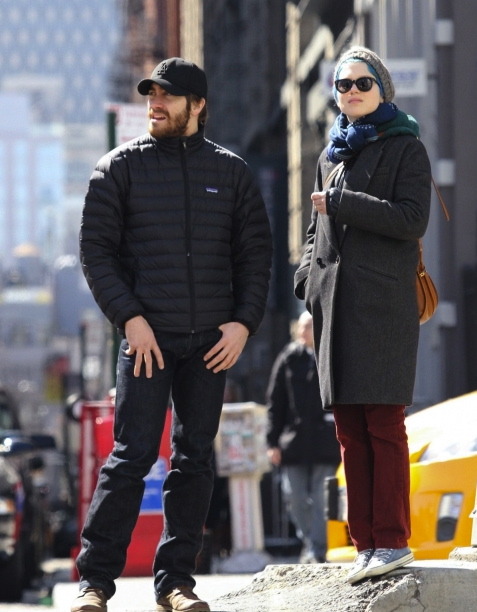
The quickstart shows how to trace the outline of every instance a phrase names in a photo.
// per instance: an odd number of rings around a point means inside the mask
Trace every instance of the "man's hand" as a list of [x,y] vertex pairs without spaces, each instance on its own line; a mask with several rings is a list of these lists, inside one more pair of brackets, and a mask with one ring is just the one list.
[[221,338],[203,358],[207,362],[206,369],[212,369],[216,373],[231,368],[237,361],[245,345],[249,335],[248,329],[242,324],[238,322],[229,322],[218,327],[222,332]]
[[141,367],[144,360],[146,377],[151,379],[152,375],[152,369],[153,359],[156,359],[159,369],[164,369],[164,364],[163,357],[160,349],[157,343],[152,329],[144,317],[140,316],[136,316],[126,322],[125,327],[125,334],[129,347],[125,354],[130,355],[136,353],[134,372],[134,376],[139,378],[141,371]]

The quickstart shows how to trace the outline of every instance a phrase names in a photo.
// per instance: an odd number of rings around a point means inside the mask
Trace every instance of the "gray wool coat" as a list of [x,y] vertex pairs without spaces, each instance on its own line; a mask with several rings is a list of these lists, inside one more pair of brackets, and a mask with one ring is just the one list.
[[[338,211],[335,218],[313,212],[304,253],[295,275],[295,295],[304,300],[313,317],[316,355],[323,408],[328,409],[334,404],[412,404],[419,333],[419,321],[416,294],[416,270],[418,259],[418,238],[424,235],[429,219],[431,183],[430,163],[424,145],[413,136],[399,135],[369,144],[362,150],[345,174]],[[334,167],[323,151],[318,162],[315,190],[322,190],[327,176]],[[344,232],[337,232],[337,226],[344,227]]]

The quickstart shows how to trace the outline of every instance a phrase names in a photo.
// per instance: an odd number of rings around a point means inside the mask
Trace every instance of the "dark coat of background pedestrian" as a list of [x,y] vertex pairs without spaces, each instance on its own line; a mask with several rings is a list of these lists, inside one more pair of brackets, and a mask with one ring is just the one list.
[[267,395],[268,415],[269,419],[267,455],[273,466],[281,468],[280,472],[282,493],[297,534],[303,544],[299,563],[311,563],[322,562],[326,559],[327,543],[327,528],[325,512],[325,501],[326,479],[333,476],[340,458],[334,416],[323,411],[319,397],[319,385],[313,346],[313,324],[311,314],[306,311],[299,316],[295,330],[296,340],[285,347],[276,359],[271,373]]
[[281,465],[298,465],[328,463],[337,465],[339,461],[339,446],[337,441],[333,419],[327,420],[328,415],[323,412],[319,392],[318,376],[315,359],[304,344],[299,342],[292,342],[285,347],[276,358],[270,378],[267,394],[269,425],[267,436],[268,446],[281,448]]

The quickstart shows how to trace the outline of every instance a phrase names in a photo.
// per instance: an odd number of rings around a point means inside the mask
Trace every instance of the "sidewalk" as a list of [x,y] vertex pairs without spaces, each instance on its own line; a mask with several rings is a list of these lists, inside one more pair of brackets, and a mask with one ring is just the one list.
[[[292,612],[303,611],[324,612],[348,610],[359,612],[392,612],[396,610],[429,610],[441,612],[469,612],[476,609],[477,593],[477,548],[456,549],[452,559],[444,560],[416,561],[381,577],[365,580],[350,586],[346,580],[349,564],[328,563],[303,565],[298,563],[272,564],[259,573],[195,575],[197,594],[210,603],[213,612]],[[116,581],[117,593],[108,603],[108,612],[155,612],[152,577],[122,578]],[[52,612],[69,612],[79,587],[66,576],[59,578],[54,587]]]
[[[381,577],[365,580],[351,586],[346,580],[349,564],[270,565],[257,574],[218,574],[197,576],[196,594],[208,601],[213,612],[323,612],[353,610],[357,612],[394,612],[398,610],[428,610],[434,612],[474,612],[477,599],[477,563],[468,561],[437,560],[414,562],[407,566],[393,571]],[[152,578],[122,578],[117,581],[117,593],[108,603],[108,612],[156,612],[152,591]],[[58,583],[53,590],[54,612],[68,612],[78,588],[74,583]]]
[[[121,578],[116,582],[117,590],[116,594],[108,603],[108,612],[155,612],[155,603],[153,589],[153,581],[152,577],[128,578]],[[236,591],[249,585],[253,579],[253,574],[228,575],[224,574],[215,574],[213,575],[199,575],[194,577],[197,582],[195,591],[199,596],[207,601],[216,599],[228,593]],[[53,608],[49,608],[55,612],[67,612],[78,591],[78,585],[74,583],[57,583],[53,590]]]

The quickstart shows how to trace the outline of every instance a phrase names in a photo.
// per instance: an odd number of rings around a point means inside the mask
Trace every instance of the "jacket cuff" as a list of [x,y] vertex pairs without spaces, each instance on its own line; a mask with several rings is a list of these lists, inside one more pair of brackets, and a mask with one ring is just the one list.
[[121,334],[125,335],[125,326],[128,321],[133,318],[137,316],[141,316],[145,317],[144,309],[140,311],[133,311],[129,312],[126,316],[117,317],[116,320],[112,321],[113,325],[115,325]]
[[326,211],[328,216],[334,217],[337,215],[342,192],[340,188],[331,188],[326,191]]
[[297,298],[301,300],[305,300],[305,288],[308,277],[309,267],[305,269],[298,270],[295,274],[295,280],[294,293]]
[[233,322],[237,322],[242,324],[243,325],[248,329],[249,333],[249,337],[253,335],[254,335],[256,330],[253,328],[252,327],[250,323],[239,318],[233,317],[232,320]]

